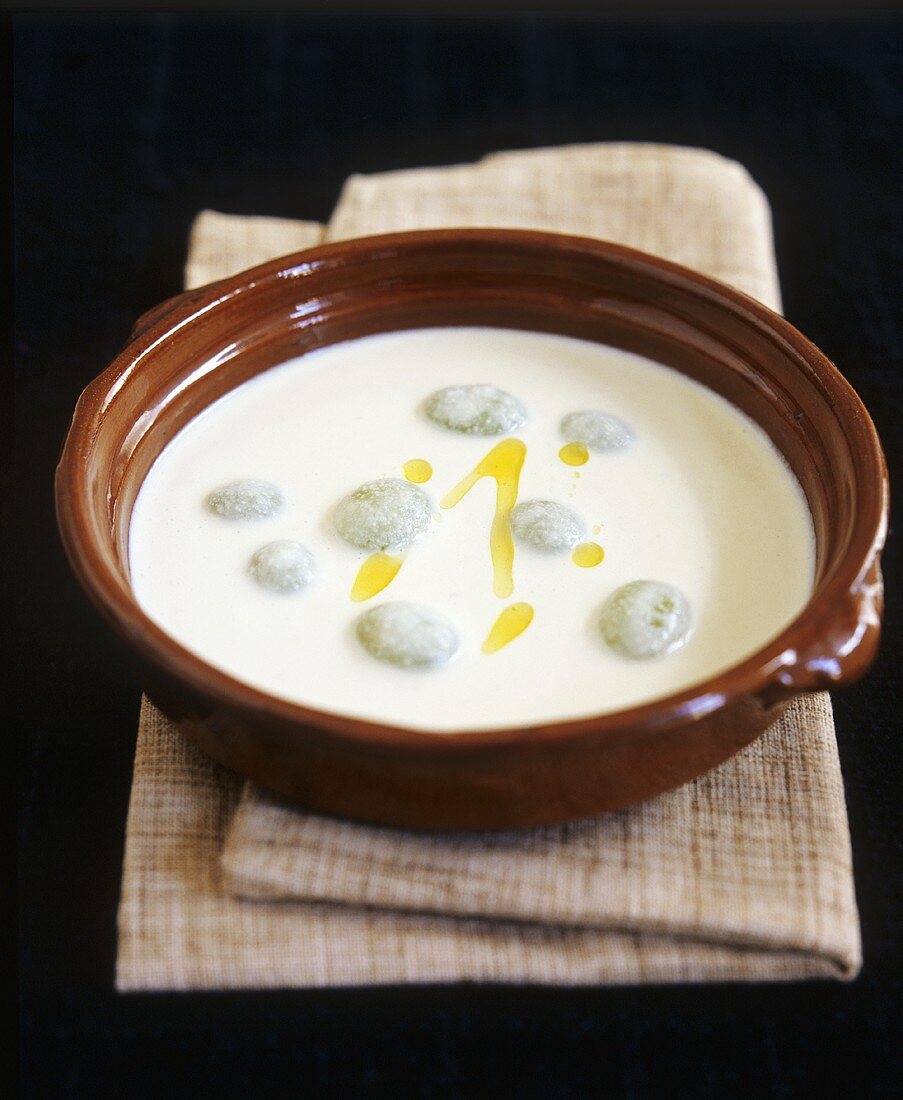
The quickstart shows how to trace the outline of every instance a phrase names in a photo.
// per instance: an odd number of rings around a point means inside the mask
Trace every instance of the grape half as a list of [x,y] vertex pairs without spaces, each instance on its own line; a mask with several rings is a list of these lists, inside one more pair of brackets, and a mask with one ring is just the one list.
[[425,407],[427,416],[436,423],[450,430],[466,434],[491,436],[514,431],[524,423],[527,417],[526,408],[516,397],[492,385],[483,384],[449,386],[434,393],[426,400]]
[[443,615],[426,606],[400,601],[380,605],[365,612],[357,621],[356,632],[361,645],[376,659],[408,669],[438,668],[448,663],[458,650],[460,643],[457,631],[452,622]]
[[308,587],[315,577],[316,569],[313,556],[302,544],[289,540],[277,540],[262,547],[255,552],[249,564],[249,573],[263,587],[273,592],[284,594],[295,593]]
[[371,552],[403,549],[425,534],[431,523],[433,511],[431,500],[423,490],[405,480],[386,478],[365,483],[341,500],[335,511],[334,520],[337,531],[351,545]]
[[671,651],[687,640],[691,626],[691,610],[686,596],[674,586],[663,582],[650,580],[636,580],[617,589],[608,599],[602,609],[599,624],[606,643],[623,656],[640,660],[659,656]]
[[628,447],[634,440],[633,430],[626,422],[612,414],[594,410],[585,410],[570,413],[562,419],[560,427],[561,434],[567,442],[581,442],[591,450],[599,452],[615,451]]
[[516,505],[510,516],[512,532],[518,540],[542,552],[555,553],[567,551],[577,544],[584,535],[585,528],[581,517],[571,509],[557,502],[537,499],[524,501]]
[[285,499],[281,490],[275,485],[269,482],[257,479],[246,479],[230,483],[210,493],[206,500],[207,507],[211,512],[221,517],[233,520],[266,518],[274,515],[284,507]]

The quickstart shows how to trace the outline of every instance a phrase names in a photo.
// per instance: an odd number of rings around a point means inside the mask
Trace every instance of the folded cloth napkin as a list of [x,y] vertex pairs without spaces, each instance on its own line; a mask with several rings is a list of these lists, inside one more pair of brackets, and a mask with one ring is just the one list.
[[[326,819],[289,807],[204,758],[148,701],[143,702],[127,833],[119,927],[117,986],[122,990],[351,985],[469,980],[564,985],[652,982],[853,978],[860,967],[860,944],[845,806],[829,699],[821,693],[799,699],[760,740],[705,777],[636,807],[575,824],[495,834],[417,834]],[[192,287],[317,242],[403,229],[458,225],[521,226],[603,237],[657,253],[722,279],[779,308],[768,202],[741,166],[705,150],[617,143],[494,154],[477,164],[350,177],[329,225],[203,212],[193,228],[185,282]]]

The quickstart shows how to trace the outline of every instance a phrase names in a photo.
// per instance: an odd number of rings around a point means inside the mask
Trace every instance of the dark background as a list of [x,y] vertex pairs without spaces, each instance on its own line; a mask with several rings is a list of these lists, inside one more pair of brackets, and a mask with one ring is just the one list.
[[281,1095],[821,1096],[844,1087],[857,1097],[891,1095],[893,1054],[899,1045],[898,925],[891,899],[900,822],[901,644],[900,571],[888,565],[890,600],[883,650],[868,680],[836,697],[837,729],[848,800],[866,964],[856,983],[574,990],[476,987],[117,996],[112,989],[119,873],[139,696],[119,648],[86,605],[64,565],[52,515],[51,480],[58,449],[79,390],[112,359],[139,313],[179,290],[188,227],[199,207],[325,220],[348,173],[472,160],[491,150],[580,141],[632,139],[707,146],[745,163],[771,198],[786,315],[840,365],[874,414],[893,469],[899,469],[903,332],[901,324],[901,23],[888,16],[775,22],[676,18],[655,20],[509,15],[500,18],[32,15],[15,18],[17,485],[19,687],[22,693],[21,978],[23,1092],[29,1096],[94,1096],[106,1087],[126,1097],[246,1094],[251,1088]]

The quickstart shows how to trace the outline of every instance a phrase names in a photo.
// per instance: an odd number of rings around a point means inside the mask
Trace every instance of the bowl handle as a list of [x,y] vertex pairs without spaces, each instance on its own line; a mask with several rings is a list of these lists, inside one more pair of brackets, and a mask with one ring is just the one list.
[[830,623],[813,642],[784,651],[768,685],[758,693],[764,704],[770,706],[800,692],[819,691],[847,685],[856,681],[865,673],[874,658],[878,643],[883,607],[883,582],[877,555],[857,582],[834,606]]

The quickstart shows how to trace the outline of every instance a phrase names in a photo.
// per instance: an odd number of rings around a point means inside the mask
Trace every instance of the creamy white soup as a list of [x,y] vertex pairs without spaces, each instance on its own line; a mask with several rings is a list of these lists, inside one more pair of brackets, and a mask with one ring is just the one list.
[[[132,586],[145,612],[185,647],[243,682],[305,706],[393,725],[442,732],[537,724],[619,710],[682,690],[745,658],[797,616],[811,594],[815,553],[811,518],[799,483],[763,431],[729,402],[673,370],[631,353],[568,337],[493,328],[425,328],[366,337],[318,350],[279,365],[233,391],[187,425],[165,448],[145,480],[132,514],[129,545]],[[639,581],[657,582],[640,600],[676,592],[663,644],[644,651],[620,619]],[[352,546],[359,506],[385,506],[359,487],[384,480],[392,516],[410,518],[418,536],[404,548],[385,546],[382,531]],[[494,400],[482,435],[455,430],[488,393]]]

